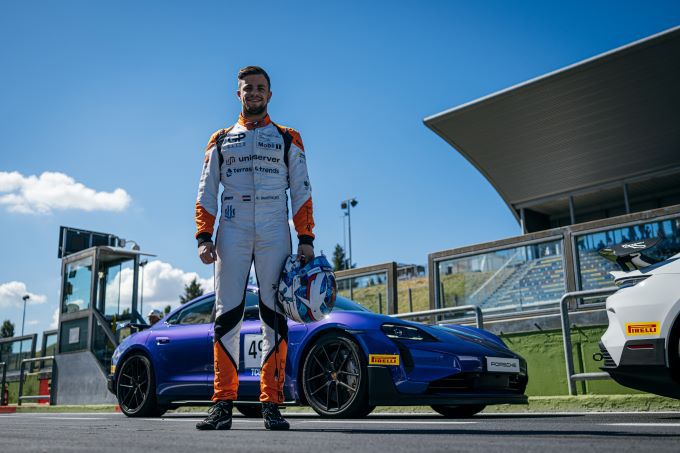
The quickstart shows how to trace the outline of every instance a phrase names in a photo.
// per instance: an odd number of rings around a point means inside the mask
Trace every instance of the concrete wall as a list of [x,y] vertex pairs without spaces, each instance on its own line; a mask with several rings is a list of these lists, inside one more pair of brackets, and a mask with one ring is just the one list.
[[56,360],[58,365],[57,404],[117,404],[116,398],[107,389],[105,375],[99,366],[93,354],[88,351],[56,355]]

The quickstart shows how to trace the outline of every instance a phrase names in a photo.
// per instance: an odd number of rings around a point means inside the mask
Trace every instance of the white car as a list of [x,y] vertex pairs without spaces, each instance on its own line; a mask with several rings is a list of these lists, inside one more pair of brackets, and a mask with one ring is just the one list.
[[619,264],[626,271],[612,273],[619,290],[607,298],[606,307],[609,325],[600,342],[601,355],[604,362],[603,370],[609,373],[616,382],[628,387],[664,396],[680,399],[680,358],[679,354],[680,326],[680,253],[659,263],[642,253],[657,244],[659,239],[647,239],[642,241],[619,245],[600,251],[601,255]]

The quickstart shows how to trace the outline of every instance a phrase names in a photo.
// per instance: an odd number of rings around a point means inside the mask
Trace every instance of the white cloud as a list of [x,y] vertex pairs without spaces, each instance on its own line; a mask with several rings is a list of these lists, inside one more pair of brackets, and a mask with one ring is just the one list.
[[56,308],[53,313],[52,318],[52,320],[50,324],[49,329],[55,329],[58,327],[59,313],[59,308]]
[[46,302],[48,298],[44,295],[41,295],[28,292],[25,282],[12,281],[6,283],[0,284],[0,307],[6,308],[13,307],[23,307],[23,302],[22,298],[27,294],[30,298],[28,301],[29,304],[41,304]]
[[[170,305],[174,308],[180,304],[179,299],[180,295],[184,294],[184,286],[196,278],[206,293],[214,290],[213,278],[202,279],[196,272],[186,272],[181,269],[174,268],[171,264],[159,260],[149,261],[143,269],[143,303],[144,317],[153,307],[162,310],[165,306]],[[131,299],[133,271],[127,267],[121,271],[121,281],[114,279],[108,283],[108,294],[116,294],[120,286],[120,300],[126,301]],[[142,281],[141,268],[140,270],[140,286]]]
[[44,172],[39,176],[32,175],[24,176],[17,172],[0,172],[0,205],[5,205],[9,212],[28,214],[48,214],[55,210],[77,209],[87,211],[122,211],[127,208],[132,199],[125,190],[118,188],[111,192],[98,192],[76,181],[71,177],[65,174],[56,172]]
[[40,324],[40,320],[30,320],[25,323],[29,326],[31,326]]

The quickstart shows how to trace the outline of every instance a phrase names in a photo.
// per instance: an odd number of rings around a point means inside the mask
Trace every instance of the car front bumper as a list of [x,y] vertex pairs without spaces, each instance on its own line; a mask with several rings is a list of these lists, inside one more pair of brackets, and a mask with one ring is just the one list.
[[526,404],[528,400],[527,396],[521,393],[497,392],[490,390],[475,392],[466,391],[458,393],[438,394],[406,394],[398,392],[395,386],[389,369],[384,366],[368,366],[369,392],[369,404],[377,406],[394,405],[406,406],[411,405],[480,405],[507,404]]
[[115,389],[115,375],[110,373],[107,377],[107,387],[108,391],[115,395],[116,394]]

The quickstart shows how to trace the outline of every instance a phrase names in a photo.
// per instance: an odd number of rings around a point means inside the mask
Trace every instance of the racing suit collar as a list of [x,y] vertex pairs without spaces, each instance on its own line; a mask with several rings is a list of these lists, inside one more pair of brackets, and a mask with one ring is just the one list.
[[266,126],[272,123],[268,114],[262,119],[258,121],[250,121],[244,117],[242,113],[239,115],[238,124],[239,124],[247,128],[246,129],[250,130]]

